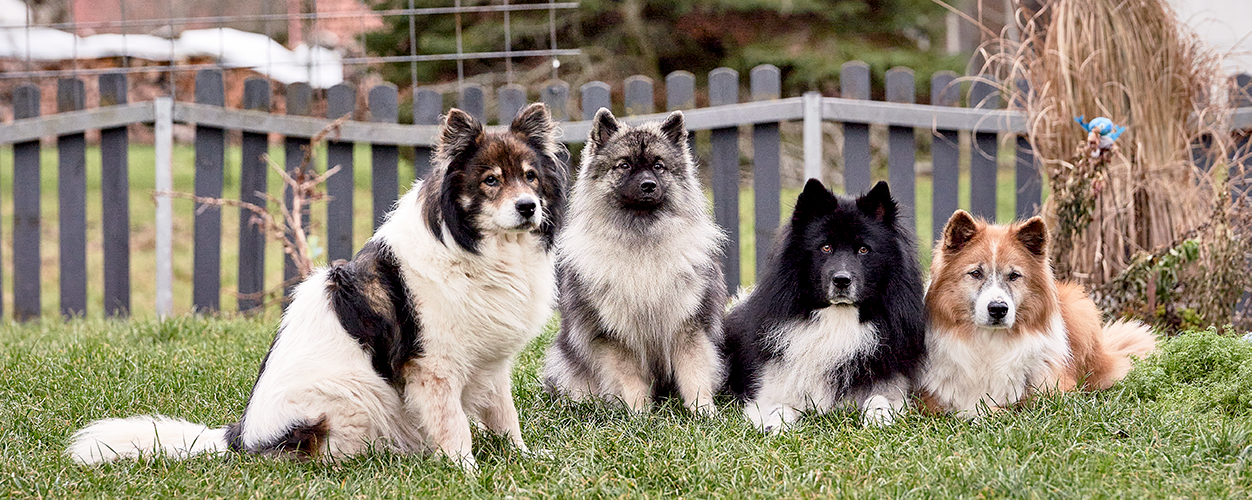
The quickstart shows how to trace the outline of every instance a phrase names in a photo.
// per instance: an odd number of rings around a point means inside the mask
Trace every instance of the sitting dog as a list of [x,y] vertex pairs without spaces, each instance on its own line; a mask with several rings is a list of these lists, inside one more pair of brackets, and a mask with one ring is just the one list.
[[226,450],[327,460],[354,455],[372,447],[403,452],[437,451],[471,470],[476,465],[471,451],[471,417],[526,451],[511,391],[512,361],[550,317],[556,291],[552,248],[562,221],[566,168],[558,162],[553,123],[542,103],[525,108],[506,131],[488,132],[468,114],[454,108],[444,119],[437,147],[435,172],[400,199],[386,221],[351,262],[313,272],[295,290],[239,422],[216,428],[160,416],[98,420],[75,434],[68,453],[77,461],[90,463],[155,453],[175,458]]

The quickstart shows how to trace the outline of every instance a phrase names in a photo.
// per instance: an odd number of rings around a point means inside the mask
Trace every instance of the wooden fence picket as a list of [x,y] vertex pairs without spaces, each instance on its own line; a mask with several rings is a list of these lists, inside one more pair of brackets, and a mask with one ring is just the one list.
[[[326,180],[326,192],[330,198],[326,205],[327,214],[326,221],[327,238],[326,249],[328,261],[351,258],[355,251],[353,226],[354,216],[354,160],[355,142],[336,140],[332,135],[327,142],[327,170],[338,166],[339,170]],[[349,120],[355,118],[357,92],[355,86],[350,83],[340,83],[327,90],[327,119],[337,120],[346,116]]]
[[[711,146],[712,186],[715,219],[728,237],[724,250],[723,264],[727,288],[732,294],[740,286],[739,215],[739,132],[737,126],[712,129],[710,137]],[[738,72],[730,68],[722,67],[709,72],[709,102],[712,107],[739,103],[739,89]]]
[[[192,307],[196,312],[211,312],[219,310],[220,284],[221,213],[218,207],[195,202],[194,223],[193,290]],[[221,128],[197,124],[195,131],[195,196],[207,198],[221,198],[224,168],[225,130]],[[224,95],[223,76],[220,70],[205,69],[196,74],[195,103],[216,106],[224,106]]]
[[[83,132],[61,135],[57,140],[58,158],[58,217],[59,239],[60,310],[64,317],[85,316],[87,291],[86,238],[86,138]],[[57,92],[57,109],[59,113],[81,110],[85,108],[85,95],[84,82],[76,78],[58,79]]]
[[[970,208],[973,215],[995,221],[997,217],[998,153],[997,133],[975,132],[970,157]],[[991,75],[981,75],[971,84],[969,106],[980,109],[995,109],[1000,107],[1000,94],[996,87],[995,77]]]
[[[1042,180],[1039,166],[1036,161],[1028,136],[1024,134],[1017,134],[1015,142],[1015,179],[1016,193],[1015,216],[1021,220],[1041,213],[1042,195]],[[1030,94],[1029,82],[1025,79],[1019,79],[1015,82],[1017,89],[1014,105],[1015,109],[1025,109],[1028,101],[1022,97]]]
[[[418,88],[415,93],[413,114],[415,125],[438,125],[443,108],[442,95],[429,88]],[[428,146],[415,146],[415,178],[424,179],[429,175],[432,169],[432,159],[433,149]]]
[[[937,129],[933,131],[931,146],[932,162],[932,240],[941,239],[943,228],[951,214],[957,210],[960,178],[960,131],[949,129]],[[938,72],[931,76],[931,104],[938,106],[959,106],[960,86],[956,81],[956,74],[952,72]]]
[[[392,205],[398,198],[398,147],[390,144],[371,144],[372,166],[373,226],[375,230],[384,220]],[[398,118],[398,94],[394,84],[386,83],[372,88],[369,93],[369,113],[370,121],[378,123],[396,123]]]
[[[900,221],[911,230],[915,229],[915,218],[916,196],[915,192],[916,174],[916,143],[913,127],[888,126],[888,163],[889,175],[888,180],[891,192],[899,207],[898,213],[905,215]],[[913,70],[897,66],[886,72],[886,101],[909,104],[915,104],[915,80]]]
[[[306,152],[312,142],[309,137],[289,136],[284,138],[284,170],[298,181],[304,176],[316,175],[316,169],[312,161],[302,166]],[[298,82],[288,86],[286,90],[286,114],[292,116],[312,116],[312,88],[306,83]],[[283,280],[285,286],[284,297],[289,297],[294,288],[299,276],[299,271],[294,260],[290,254],[285,254]],[[306,235],[308,235],[310,210],[306,204],[301,210],[301,223]],[[293,209],[293,194],[291,186],[283,184],[284,202],[289,209]],[[295,244],[294,228],[290,228],[285,238],[293,245]]]
[[[131,306],[130,267],[129,168],[129,134],[126,126],[102,129],[100,135],[102,218],[104,270],[104,309],[107,316],[128,316]],[[104,73],[99,77],[100,107],[126,104],[128,100],[128,83],[125,73]]]
[[[264,305],[261,295],[264,291],[265,250],[267,234],[263,227],[253,222],[254,214],[247,210],[239,210],[239,245],[237,289],[237,309],[242,312],[252,311]],[[267,207],[267,199],[260,194],[268,192],[268,176],[270,169],[266,160],[269,145],[268,134],[246,130],[241,133],[240,201],[263,207]],[[272,92],[270,82],[263,78],[252,78],[245,81],[242,109],[269,112]]]
[[[15,320],[24,321],[40,318],[41,312],[41,195],[41,142],[37,139],[13,144],[14,162],[13,197],[14,210],[13,225],[13,298]],[[23,84],[14,91],[13,102],[15,119],[34,118],[40,116],[40,88],[34,84]]]
[[[766,269],[773,238],[780,222],[781,162],[781,141],[780,122],[753,124],[753,183],[755,224],[754,228],[755,278],[759,278]],[[778,100],[781,96],[781,71],[774,65],[761,65],[752,69],[749,75],[752,101]]]
[[[844,170],[843,175],[845,192],[851,196],[863,193],[871,187],[871,149],[869,123],[842,123]],[[840,75],[840,89],[841,97],[848,99],[868,100],[870,96],[870,77],[868,64],[860,61],[850,61],[842,65]]]

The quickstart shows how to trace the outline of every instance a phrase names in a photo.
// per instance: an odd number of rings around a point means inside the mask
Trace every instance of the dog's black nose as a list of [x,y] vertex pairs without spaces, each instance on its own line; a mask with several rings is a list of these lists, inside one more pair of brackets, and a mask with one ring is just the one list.
[[1007,303],[1000,301],[995,301],[988,304],[987,309],[990,317],[995,320],[1002,320],[1006,317],[1009,310],[1009,307]]
[[647,179],[641,181],[640,186],[641,190],[645,193],[651,193],[656,190],[657,184],[655,180]]
[[530,218],[535,212],[538,204],[533,200],[528,198],[526,199],[520,200],[515,203],[515,208],[520,215],[525,218]]
[[833,277],[833,283],[837,289],[844,290],[849,288],[852,283],[851,275],[846,272],[838,272]]

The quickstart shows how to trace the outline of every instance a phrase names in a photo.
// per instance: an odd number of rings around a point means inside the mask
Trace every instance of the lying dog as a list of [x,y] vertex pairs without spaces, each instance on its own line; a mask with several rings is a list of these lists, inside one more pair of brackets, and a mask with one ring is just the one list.
[[950,219],[933,254],[931,282],[925,301],[928,315],[928,360],[919,384],[927,408],[968,418],[977,417],[982,407],[995,412],[1039,391],[1065,391],[1081,388],[1104,390],[1126,375],[1131,367],[1130,356],[1143,356],[1155,349],[1153,331],[1138,321],[1116,321],[1103,325],[1099,311],[1080,285],[1054,280],[1049,259],[1047,227],[1039,216],[1013,225],[991,225],[959,210]]

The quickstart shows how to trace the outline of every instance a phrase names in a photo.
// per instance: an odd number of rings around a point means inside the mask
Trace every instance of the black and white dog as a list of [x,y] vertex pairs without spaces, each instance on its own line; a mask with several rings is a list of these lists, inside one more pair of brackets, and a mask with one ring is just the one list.
[[644,410],[656,399],[678,395],[692,411],[713,412],[713,397],[725,373],[718,351],[726,294],[720,260],[724,235],[711,218],[688,145],[683,113],[674,111],[666,120],[633,127],[619,122],[606,108],[596,114],[582,157],[579,176],[572,189],[569,222],[559,238],[561,328],[547,355],[544,382],[549,391],[579,399],[598,397],[622,402],[634,411]]
[[809,180],[798,199],[790,223],[780,231],[771,260],[755,289],[727,314],[724,350],[731,371],[725,389],[746,403],[745,415],[757,428],[767,432],[779,432],[806,411],[825,412],[842,405],[860,407],[866,423],[887,424],[904,407],[912,379],[924,355],[924,319],[922,283],[912,233],[898,223],[897,207],[886,184],[881,182],[865,195],[855,199],[835,196],[816,180]]
[[566,168],[556,159],[555,126],[542,103],[525,108],[506,131],[489,132],[467,114],[454,108],[445,118],[437,147],[435,172],[398,201],[390,216],[352,261],[314,272],[296,290],[260,371],[240,422],[213,429],[173,418],[145,416],[96,421],[75,434],[68,453],[77,461],[91,463],[152,453],[176,458],[227,450],[330,460],[374,448],[408,452],[436,451],[471,469],[471,417],[525,449],[511,392],[511,369],[516,355],[537,335],[551,313],[556,293],[552,248],[562,221]]

